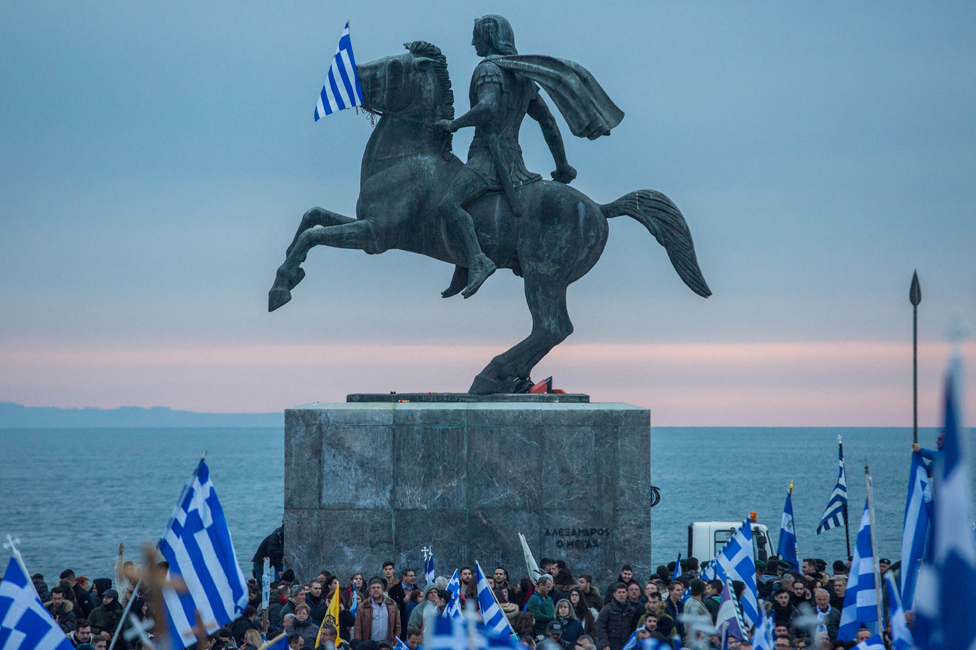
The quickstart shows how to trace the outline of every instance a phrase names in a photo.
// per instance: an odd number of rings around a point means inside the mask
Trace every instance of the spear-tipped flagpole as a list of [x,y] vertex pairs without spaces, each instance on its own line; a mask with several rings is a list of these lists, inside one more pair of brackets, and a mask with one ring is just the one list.
[[910,290],[910,301],[913,306],[913,443],[917,444],[918,440],[918,405],[917,360],[917,309],[921,299],[921,295],[920,286],[916,270],[913,274]]

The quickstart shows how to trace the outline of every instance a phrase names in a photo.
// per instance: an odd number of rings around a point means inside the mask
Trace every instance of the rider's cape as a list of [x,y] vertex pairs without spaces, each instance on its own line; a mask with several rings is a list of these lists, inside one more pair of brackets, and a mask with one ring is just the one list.
[[566,120],[573,134],[593,140],[603,135],[609,135],[611,130],[622,121],[624,114],[612,101],[591,74],[581,66],[573,62],[543,55],[505,55],[487,57],[500,68],[513,71],[537,83],[544,88]]

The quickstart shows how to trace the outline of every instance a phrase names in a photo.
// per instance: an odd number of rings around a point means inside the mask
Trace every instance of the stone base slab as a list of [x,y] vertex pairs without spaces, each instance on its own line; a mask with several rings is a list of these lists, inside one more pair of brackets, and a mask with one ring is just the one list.
[[479,561],[487,572],[501,564],[517,579],[527,574],[518,535],[524,533],[537,560],[545,556],[565,560],[575,575],[591,573],[599,586],[616,576],[621,564],[630,563],[640,576],[650,573],[650,410],[619,403],[315,403],[285,411],[285,543],[288,563],[302,579],[327,569],[345,578],[355,572],[378,576],[383,560],[422,570],[421,547],[433,547],[438,575],[450,575],[455,568]]

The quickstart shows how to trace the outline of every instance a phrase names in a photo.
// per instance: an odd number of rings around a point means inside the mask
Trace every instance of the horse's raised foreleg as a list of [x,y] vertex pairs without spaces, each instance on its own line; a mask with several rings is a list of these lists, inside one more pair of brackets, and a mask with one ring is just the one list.
[[302,233],[311,228],[317,226],[322,226],[327,227],[341,225],[354,222],[355,219],[317,207],[314,207],[306,212],[303,216],[292,242],[288,247],[286,251],[286,256],[290,255],[298,240]]
[[370,249],[373,238],[373,227],[371,222],[364,220],[353,220],[342,225],[328,226],[316,225],[299,234],[293,243],[284,263],[278,268],[274,285],[269,293],[269,311],[273,311],[285,304],[291,299],[291,291],[304,277],[304,272],[300,266],[305,260],[310,249],[321,244],[339,248]]
[[549,277],[538,274],[526,274],[524,283],[526,299],[533,321],[532,330],[528,337],[509,350],[494,358],[476,378],[468,392],[475,394],[508,393],[513,391],[520,382],[528,377],[532,369],[550,350],[569,336],[573,330],[566,305],[566,286]]

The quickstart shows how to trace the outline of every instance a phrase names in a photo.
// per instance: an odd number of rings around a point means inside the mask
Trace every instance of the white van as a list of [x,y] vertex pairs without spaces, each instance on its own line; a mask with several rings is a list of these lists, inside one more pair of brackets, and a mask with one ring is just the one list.
[[[688,557],[695,557],[701,563],[714,559],[730,539],[734,536],[742,522],[738,521],[713,521],[709,522],[694,522],[688,526]],[[756,523],[755,513],[751,513],[754,560],[765,562],[774,552],[768,529],[765,525]]]

